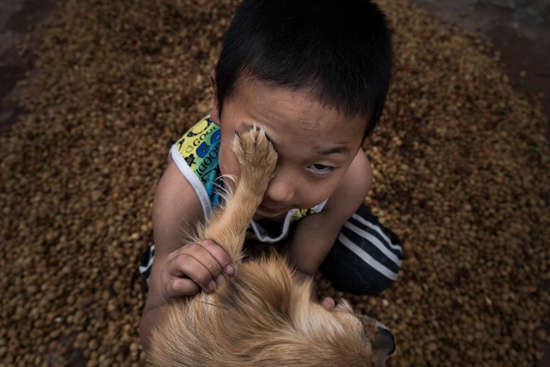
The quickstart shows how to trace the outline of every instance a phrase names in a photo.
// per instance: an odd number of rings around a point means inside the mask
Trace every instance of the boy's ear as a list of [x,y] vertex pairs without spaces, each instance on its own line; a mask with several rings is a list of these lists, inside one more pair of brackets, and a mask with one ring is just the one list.
[[217,88],[215,70],[211,70],[213,71],[210,74],[210,78],[211,88],[213,92],[213,99],[211,113],[211,118],[214,123],[218,125],[220,125],[220,114],[217,93]]

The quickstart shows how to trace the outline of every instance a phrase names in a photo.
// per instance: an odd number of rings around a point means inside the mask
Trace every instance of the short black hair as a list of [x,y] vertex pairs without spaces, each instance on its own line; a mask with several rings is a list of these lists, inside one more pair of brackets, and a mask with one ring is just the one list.
[[379,120],[389,87],[392,59],[391,37],[385,16],[377,5],[367,0],[244,0],[237,9],[233,19],[224,36],[222,50],[215,70],[218,107],[221,114],[224,99],[230,95],[240,77],[251,77],[280,86],[294,88],[308,88],[319,97],[320,101],[350,116],[361,115],[368,116],[365,137],[369,134]]

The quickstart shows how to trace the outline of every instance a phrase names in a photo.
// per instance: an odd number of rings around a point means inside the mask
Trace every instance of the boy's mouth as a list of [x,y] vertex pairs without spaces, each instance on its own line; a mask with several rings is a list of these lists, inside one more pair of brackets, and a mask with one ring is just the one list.
[[285,207],[280,207],[264,204],[266,203],[261,203],[256,212],[257,215],[264,217],[275,217],[283,214],[287,212],[289,210]]

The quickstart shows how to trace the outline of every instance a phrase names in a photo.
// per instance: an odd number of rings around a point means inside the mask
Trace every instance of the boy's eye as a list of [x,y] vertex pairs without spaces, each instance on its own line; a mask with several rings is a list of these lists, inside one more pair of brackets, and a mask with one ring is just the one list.
[[308,165],[307,169],[312,172],[316,174],[327,174],[333,171],[334,169],[334,167],[322,164],[313,164],[309,166]]

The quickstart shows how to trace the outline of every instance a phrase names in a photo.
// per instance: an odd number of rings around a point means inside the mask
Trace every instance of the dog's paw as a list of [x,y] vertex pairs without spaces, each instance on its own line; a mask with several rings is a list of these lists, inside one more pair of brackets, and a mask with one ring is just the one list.
[[[271,143],[267,137],[263,129],[254,126],[249,130],[241,134],[235,134],[235,138],[233,142],[233,149],[239,162],[241,169],[241,177],[258,181],[266,177],[265,183],[267,183],[274,173],[277,159],[277,154]],[[259,184],[262,182],[256,182]]]

